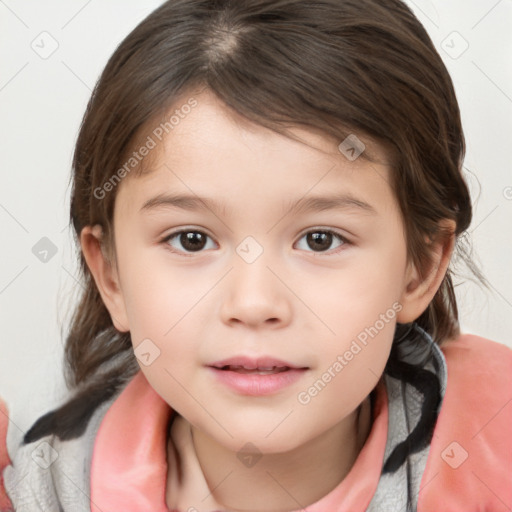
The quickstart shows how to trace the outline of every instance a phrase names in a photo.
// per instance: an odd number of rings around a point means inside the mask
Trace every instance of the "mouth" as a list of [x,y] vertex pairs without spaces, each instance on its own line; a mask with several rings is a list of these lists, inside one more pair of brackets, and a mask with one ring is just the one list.
[[284,388],[291,385],[301,378],[309,368],[300,366],[270,357],[263,357],[255,358],[240,356],[216,362],[207,366],[213,371],[217,380],[230,389],[240,394],[252,396],[259,396],[275,394]]
[[301,369],[306,369],[306,367],[301,367],[288,362],[268,356],[263,356],[255,358],[248,356],[238,356],[223,360],[218,361],[210,365],[213,368],[223,371],[231,371],[239,373],[254,374],[260,374],[264,375],[271,374],[280,373],[285,371]]
[[290,370],[291,368],[287,366],[282,367],[274,366],[270,367],[266,367],[248,368],[243,366],[237,365],[224,365],[226,366],[219,367],[213,366],[217,369],[223,371],[230,371],[242,374],[272,375],[273,374],[285,372]]

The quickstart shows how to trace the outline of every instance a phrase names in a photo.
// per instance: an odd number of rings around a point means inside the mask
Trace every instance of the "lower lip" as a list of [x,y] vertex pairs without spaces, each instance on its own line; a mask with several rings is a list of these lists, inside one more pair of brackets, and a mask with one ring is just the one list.
[[293,369],[273,374],[247,374],[226,370],[221,370],[216,368],[210,367],[217,379],[225,385],[239,393],[244,395],[255,396],[264,396],[274,394],[298,381],[304,374],[307,369]]

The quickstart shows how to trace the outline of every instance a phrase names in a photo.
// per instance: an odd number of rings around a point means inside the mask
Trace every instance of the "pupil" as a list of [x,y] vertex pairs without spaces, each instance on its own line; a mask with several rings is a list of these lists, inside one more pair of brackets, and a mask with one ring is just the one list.
[[204,246],[205,241],[203,235],[198,232],[190,232],[186,233],[181,233],[180,241],[184,248],[191,251],[196,251],[202,249]]
[[323,251],[328,250],[331,245],[332,241],[332,234],[328,233],[320,232],[310,233],[307,235],[308,243],[312,249],[317,249]]

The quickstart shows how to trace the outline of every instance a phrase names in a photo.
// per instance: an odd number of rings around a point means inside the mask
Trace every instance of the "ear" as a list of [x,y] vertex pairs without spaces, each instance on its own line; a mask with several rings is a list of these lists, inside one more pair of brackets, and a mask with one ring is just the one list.
[[123,295],[120,286],[117,271],[114,264],[110,262],[103,249],[103,234],[101,226],[96,225],[92,227],[88,225],[82,229],[80,236],[80,240],[82,251],[88,267],[92,275],[104,303],[110,314],[113,323],[116,329],[121,332],[129,332],[129,324]]
[[408,266],[404,283],[404,288],[400,302],[402,308],[397,316],[397,323],[409,323],[415,321],[427,308],[440,286],[448,268],[453,250],[455,241],[455,233],[456,225],[454,221],[446,219],[440,222],[441,233],[438,240],[431,242],[430,248],[432,260],[431,266],[427,268],[423,278],[415,265],[411,262]]

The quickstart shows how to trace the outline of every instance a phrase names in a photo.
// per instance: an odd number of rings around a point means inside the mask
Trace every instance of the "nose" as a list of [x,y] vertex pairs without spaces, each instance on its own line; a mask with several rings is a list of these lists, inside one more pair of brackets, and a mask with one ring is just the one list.
[[248,263],[236,256],[234,267],[227,277],[227,289],[221,308],[221,316],[224,323],[232,325],[243,324],[254,329],[267,328],[282,328],[290,323],[292,313],[289,290],[282,281],[286,282],[286,278],[279,276],[279,272],[270,266],[263,254],[256,262]]

